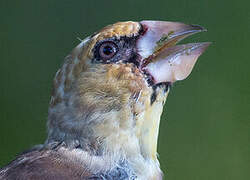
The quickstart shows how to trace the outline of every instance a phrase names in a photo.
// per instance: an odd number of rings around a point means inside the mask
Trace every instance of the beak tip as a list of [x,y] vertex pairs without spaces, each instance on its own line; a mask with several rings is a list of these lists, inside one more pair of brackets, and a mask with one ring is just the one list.
[[205,42],[201,44],[200,50],[201,54],[206,51],[206,49],[213,43],[211,42]]
[[193,30],[197,30],[199,32],[206,32],[207,30],[207,29],[199,25],[194,24],[190,24],[190,26]]

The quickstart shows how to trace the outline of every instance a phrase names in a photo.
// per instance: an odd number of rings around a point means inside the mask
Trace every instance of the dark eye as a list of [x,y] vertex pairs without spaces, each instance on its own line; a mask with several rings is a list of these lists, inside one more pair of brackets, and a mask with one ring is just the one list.
[[107,60],[113,57],[117,52],[117,45],[115,43],[111,42],[104,42],[104,44],[103,42],[99,48],[99,54],[102,59]]

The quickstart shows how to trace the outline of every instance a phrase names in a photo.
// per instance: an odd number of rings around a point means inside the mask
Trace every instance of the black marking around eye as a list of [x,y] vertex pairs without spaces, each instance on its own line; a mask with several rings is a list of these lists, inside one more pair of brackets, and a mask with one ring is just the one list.
[[112,61],[114,57],[113,57],[109,59],[103,58],[100,53],[99,51],[101,47],[104,43],[113,43],[116,47],[117,45],[117,52],[119,52],[119,48],[121,47],[118,46],[118,42],[116,42],[114,38],[109,39],[105,40],[104,40],[97,43],[95,46],[93,50],[94,58],[92,61],[92,62],[99,63],[106,63],[104,64],[112,63]]
[[[137,46],[136,48],[137,40],[147,31],[147,27],[140,24],[140,28],[137,34],[136,34],[129,36],[123,36],[119,37],[115,36],[114,37],[105,39],[98,42],[96,44],[92,51],[93,51],[94,56],[92,60],[92,63],[101,63],[105,64],[116,63],[131,63],[135,65],[137,67],[139,67],[141,62],[141,58],[137,51]],[[116,44],[117,46],[117,52],[115,56],[109,59],[103,59],[98,52],[98,51],[100,47],[104,42],[108,42],[109,41]],[[95,33],[95,34],[91,36],[91,38],[95,36],[94,35],[98,34],[98,32]]]
[[[137,52],[136,46],[136,42],[139,36],[138,34],[137,36],[133,36],[129,37],[126,36],[109,38],[101,41],[97,43],[93,49],[94,59],[93,57],[92,63],[101,63],[105,64],[116,63],[132,63],[136,66],[138,67],[139,65],[139,59],[140,57]],[[117,52],[113,57],[109,59],[105,59],[100,55],[99,50],[100,46],[106,42],[110,42],[114,43],[117,47]]]
[[141,66],[140,65],[140,60],[141,58],[137,53],[133,52],[132,53],[130,57],[127,61],[128,63],[132,63],[137,67]]

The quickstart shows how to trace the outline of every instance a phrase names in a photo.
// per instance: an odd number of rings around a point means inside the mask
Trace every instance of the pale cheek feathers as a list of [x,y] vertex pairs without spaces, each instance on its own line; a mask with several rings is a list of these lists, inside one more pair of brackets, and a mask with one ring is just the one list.
[[131,65],[127,64],[123,64],[118,65],[114,64],[99,64],[94,67],[89,69],[86,71],[81,73],[81,76],[77,82],[76,89],[77,95],[78,93],[80,105],[89,105],[93,104],[96,109],[105,110],[105,112],[112,109],[117,110],[121,109],[128,104],[131,99],[138,98],[142,91],[148,88],[144,79],[137,69],[136,69]]

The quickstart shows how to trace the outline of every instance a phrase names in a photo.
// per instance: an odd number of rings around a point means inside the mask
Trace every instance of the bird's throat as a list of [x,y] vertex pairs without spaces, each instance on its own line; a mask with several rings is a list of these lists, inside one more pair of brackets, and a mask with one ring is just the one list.
[[142,116],[139,116],[137,120],[137,124],[138,128],[137,135],[140,142],[142,155],[146,158],[149,158],[153,160],[158,162],[157,157],[157,145],[159,129],[161,115],[163,110],[163,106],[165,102],[168,92],[165,92],[161,89],[156,89],[156,98],[153,103],[151,102],[146,103],[145,110],[145,111]]
[[[121,157],[125,159],[131,164],[136,174],[140,174],[142,175],[146,173],[147,177],[161,177],[161,172],[158,161],[157,156],[157,145],[160,120],[166,98],[168,94],[168,91],[165,85],[162,85],[152,89],[146,93],[142,93],[140,97],[135,106],[139,107],[134,107],[128,106],[127,108],[123,108],[118,112],[112,112],[112,116],[117,118],[104,118],[106,119],[103,123],[99,124],[95,127],[95,132],[98,132],[99,136],[105,137],[102,142],[103,148],[107,151],[103,154],[118,155],[118,157],[112,157],[116,159]],[[144,172],[143,168],[144,169],[150,169],[152,172]],[[118,124],[116,123],[119,118],[120,123]],[[149,94],[156,97],[151,98]],[[126,119],[121,118],[126,116]],[[121,115],[125,113],[125,116]],[[126,113],[131,113],[130,115]],[[159,179],[161,178],[154,178]]]

